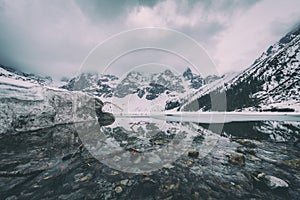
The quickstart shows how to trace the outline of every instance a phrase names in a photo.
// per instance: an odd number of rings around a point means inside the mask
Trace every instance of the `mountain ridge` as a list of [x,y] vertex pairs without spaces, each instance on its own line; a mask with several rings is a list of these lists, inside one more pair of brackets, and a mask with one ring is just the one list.
[[300,28],[298,28],[285,35],[283,38],[273,45],[268,48],[251,66],[237,75],[221,84],[217,87],[212,89],[206,87],[206,92],[199,92],[192,97],[197,100],[190,101],[181,106],[181,110],[188,110],[192,111],[194,108],[190,105],[197,103],[202,110],[207,111],[212,109],[210,95],[225,93],[227,102],[227,111],[247,110],[260,111],[280,111],[281,109],[291,111],[300,110],[300,101],[299,97],[300,87],[300,69],[299,65],[300,61],[300,55],[299,51],[300,47]]

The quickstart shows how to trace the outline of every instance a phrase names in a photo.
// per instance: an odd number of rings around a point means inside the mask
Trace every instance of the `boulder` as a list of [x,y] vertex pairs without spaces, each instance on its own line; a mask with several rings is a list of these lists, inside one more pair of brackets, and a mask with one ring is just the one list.
[[106,126],[110,125],[114,123],[115,119],[114,115],[111,113],[105,112],[103,112],[97,115],[98,119],[98,122],[100,126]]

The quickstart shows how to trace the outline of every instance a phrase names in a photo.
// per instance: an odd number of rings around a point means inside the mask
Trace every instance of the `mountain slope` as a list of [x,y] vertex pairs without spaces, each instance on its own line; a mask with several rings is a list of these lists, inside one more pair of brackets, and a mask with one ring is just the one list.
[[227,99],[227,111],[242,110],[288,111],[300,111],[300,96],[299,98],[300,89],[300,28],[298,28],[284,36],[280,41],[273,45],[254,62],[251,67],[217,87],[210,88],[204,86],[198,93],[193,96],[191,101],[187,101],[181,108],[183,110],[193,110],[194,108],[193,104],[197,103],[200,109],[207,110],[212,110],[210,95],[225,94]]
[[43,85],[48,85],[52,84],[53,81],[51,77],[50,76],[44,77],[39,76],[32,74],[22,72],[12,67],[8,66],[0,65],[0,78],[9,78],[17,80],[20,80],[32,83]]

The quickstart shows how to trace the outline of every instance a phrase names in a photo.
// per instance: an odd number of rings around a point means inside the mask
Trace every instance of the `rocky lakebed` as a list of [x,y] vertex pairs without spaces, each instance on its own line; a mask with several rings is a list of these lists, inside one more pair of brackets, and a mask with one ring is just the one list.
[[[96,159],[81,141],[74,124],[62,124],[34,130],[23,131],[10,135],[4,134],[0,135],[1,156],[0,169],[0,198],[5,200],[26,199],[136,199],[297,199],[300,195],[300,161],[299,157],[300,147],[299,139],[300,123],[262,121],[264,122],[250,122],[228,123],[224,125],[222,133],[218,135],[208,128],[209,124],[194,124],[192,140],[177,159],[156,170],[142,173],[132,173],[117,167],[111,167]],[[139,137],[133,135],[134,129],[130,131],[118,126],[105,128],[112,131],[104,137],[116,141],[124,151],[133,158],[156,148],[160,148],[174,140],[174,134],[162,130],[149,136],[149,140],[141,141]],[[154,122],[145,122],[143,127],[139,121],[139,131],[147,131],[147,127],[153,130]],[[159,162],[163,159],[158,150],[155,159],[147,161],[148,165],[152,162]],[[134,164],[144,161],[135,159]],[[208,137],[213,143],[207,142]],[[207,151],[203,156],[202,151]]]

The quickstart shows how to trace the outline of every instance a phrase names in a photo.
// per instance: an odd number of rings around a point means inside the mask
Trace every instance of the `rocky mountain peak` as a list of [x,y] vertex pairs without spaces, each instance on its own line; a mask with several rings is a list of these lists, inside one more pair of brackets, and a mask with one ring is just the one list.
[[183,73],[183,77],[187,80],[192,80],[193,78],[193,74],[190,68],[188,67]]
[[292,41],[296,36],[300,35],[300,25],[299,25],[291,31],[282,38],[279,40],[279,43],[283,45],[288,43]]

